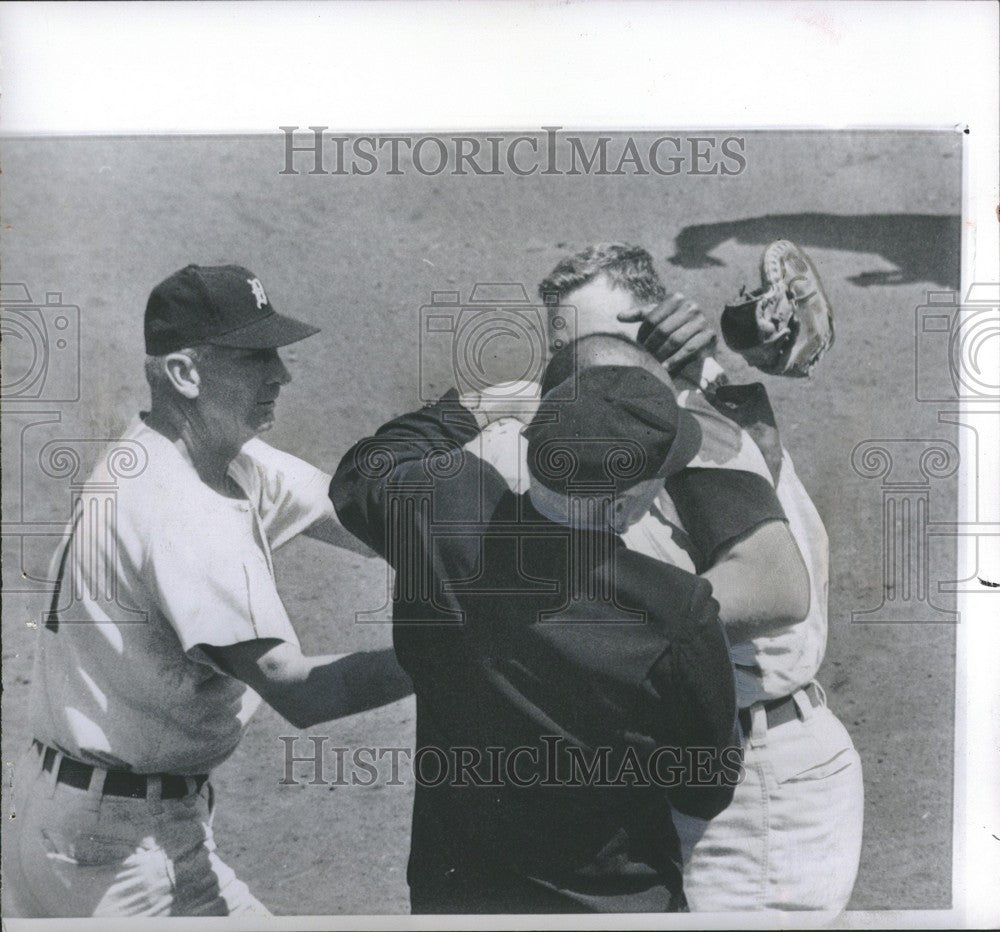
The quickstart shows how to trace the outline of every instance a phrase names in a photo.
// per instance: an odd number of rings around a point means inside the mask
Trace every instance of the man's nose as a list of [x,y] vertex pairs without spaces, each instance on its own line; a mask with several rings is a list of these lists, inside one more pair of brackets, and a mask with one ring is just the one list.
[[288,384],[292,379],[291,375],[284,362],[281,358],[279,354],[275,353],[274,364],[272,370],[270,381],[282,385]]

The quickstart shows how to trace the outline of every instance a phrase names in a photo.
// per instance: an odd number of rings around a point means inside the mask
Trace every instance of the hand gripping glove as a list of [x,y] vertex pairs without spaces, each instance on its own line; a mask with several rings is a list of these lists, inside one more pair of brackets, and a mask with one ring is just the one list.
[[721,320],[722,334],[729,348],[741,354],[749,364],[768,374],[805,378],[834,342],[832,310],[815,267],[803,250],[790,240],[779,240],[766,246],[761,262],[761,288],[752,292],[742,289],[737,303],[725,307]]

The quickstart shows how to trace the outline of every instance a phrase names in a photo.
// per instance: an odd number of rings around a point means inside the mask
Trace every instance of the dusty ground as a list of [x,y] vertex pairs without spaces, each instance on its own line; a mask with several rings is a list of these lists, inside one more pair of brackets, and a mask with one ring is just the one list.
[[[67,516],[67,484],[42,476],[31,458],[41,438],[111,438],[143,402],[141,315],[150,286],[188,262],[238,261],[259,273],[276,307],[323,324],[323,332],[297,349],[291,367],[296,382],[282,396],[277,427],[268,439],[330,469],[355,438],[418,402],[419,310],[438,289],[468,291],[478,281],[536,284],[566,250],[606,238],[640,242],[650,249],[670,286],[696,297],[714,317],[740,284],[753,278],[763,244],[784,235],[806,246],[822,272],[837,313],[837,344],[811,383],[768,380],[788,446],[829,530],[832,558],[829,649],[819,678],[858,746],[865,766],[866,820],[863,858],[851,908],[945,907],[950,903],[954,627],[852,624],[850,612],[878,606],[882,591],[880,485],[853,472],[849,457],[856,443],[869,438],[948,438],[954,432],[914,398],[914,311],[929,289],[956,288],[960,147],[955,135],[814,134],[748,136],[746,172],[736,177],[355,177],[279,176],[283,158],[281,138],[8,140],[3,143],[3,280],[26,284],[37,302],[53,291],[81,309],[82,400],[35,408],[60,411],[61,422],[26,432],[25,405],[7,404],[3,425],[4,521],[59,522]],[[283,786],[283,736],[296,732],[266,708],[256,718],[238,752],[218,773],[220,851],[263,901],[280,914],[405,912],[410,786]],[[387,580],[382,565],[302,540],[278,553],[280,588],[306,650],[353,650],[390,644],[386,624],[355,624],[355,613],[382,606]],[[14,592],[44,570],[52,539],[19,540],[4,526],[3,755],[5,769],[25,745],[34,624],[46,598]],[[413,734],[413,699],[308,732],[334,746],[410,746]],[[952,512],[955,479],[931,486],[932,518]],[[447,357],[441,345],[425,358],[431,378],[447,379]],[[947,577],[948,552],[931,548],[932,580]],[[5,377],[18,372],[17,341],[5,341]]]

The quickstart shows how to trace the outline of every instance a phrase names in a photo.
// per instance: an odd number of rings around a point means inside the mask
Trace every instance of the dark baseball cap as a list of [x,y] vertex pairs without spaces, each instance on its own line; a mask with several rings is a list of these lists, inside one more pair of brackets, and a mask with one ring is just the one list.
[[151,355],[163,355],[185,347],[204,343],[247,349],[274,348],[294,343],[319,332],[319,328],[275,312],[259,279],[249,270],[238,265],[202,266],[191,264],[166,278],[154,288],[147,302],[144,325],[146,352]]
[[693,415],[678,405],[672,388],[646,370],[630,366],[599,366],[588,368],[553,388],[543,398],[535,417],[524,432],[528,440],[528,465],[532,476],[546,487],[560,492],[574,487],[612,487],[619,493],[638,483],[656,477],[665,478],[683,469],[699,451],[702,431]]

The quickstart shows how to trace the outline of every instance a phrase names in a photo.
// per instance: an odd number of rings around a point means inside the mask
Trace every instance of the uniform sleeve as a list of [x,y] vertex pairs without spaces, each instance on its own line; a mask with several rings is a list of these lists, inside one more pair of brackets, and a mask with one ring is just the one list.
[[763,523],[774,520],[786,521],[786,516],[769,481],[760,475],[737,469],[688,467],[666,481],[666,487],[677,509],[685,528],[703,559],[699,572],[712,564],[718,551],[726,545],[744,536]]
[[[223,647],[255,639],[270,638],[297,644],[298,640],[277,590],[265,555],[253,538],[248,513],[235,511],[230,514],[212,515],[212,521],[203,523],[196,534],[178,534],[176,521],[152,538],[146,554],[143,573],[161,612],[176,634],[185,652],[190,653],[200,645]],[[200,662],[206,659],[199,650],[191,655]]]
[[251,486],[264,529],[272,549],[276,549],[320,520],[337,520],[328,492],[331,477],[305,461],[254,438],[243,447],[234,464],[237,477]]

